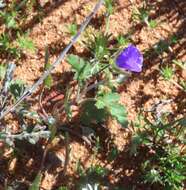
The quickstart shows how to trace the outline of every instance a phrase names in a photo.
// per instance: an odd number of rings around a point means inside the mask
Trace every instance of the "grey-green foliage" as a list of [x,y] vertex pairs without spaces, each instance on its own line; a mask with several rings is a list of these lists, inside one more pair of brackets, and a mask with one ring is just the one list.
[[88,183],[83,187],[82,186],[81,190],[98,190],[98,186],[100,185],[96,184],[92,184],[94,185]]
[[3,1],[5,0],[0,0],[0,8],[4,8],[6,5],[7,4]]
[[17,24],[16,20],[17,12],[13,11],[12,12],[0,11],[0,15],[2,19],[3,18],[5,24],[8,29],[13,28],[17,28]]
[[99,165],[93,165],[85,171],[81,169],[81,173],[79,182],[78,183],[78,188],[76,189],[83,190],[97,190],[100,186],[102,182],[102,179],[108,174],[108,170],[105,168]]
[[23,81],[21,80],[12,80],[9,84],[9,90],[11,94],[12,94],[15,99],[17,99],[23,94],[25,90],[25,86]]
[[[44,69],[45,71],[51,67],[51,65],[49,59],[49,50],[47,46],[45,49],[45,62]],[[53,83],[53,80],[52,75],[48,75],[48,77],[44,80],[44,84],[45,88],[46,88],[50,89]]]
[[10,146],[14,146],[15,139],[16,140],[26,140],[30,142],[32,144],[36,144],[40,138],[44,138],[48,139],[50,136],[50,131],[46,130],[46,126],[36,125],[31,132],[27,130],[26,126],[22,126],[23,130],[22,132],[14,134],[12,132],[8,127],[2,131],[0,133],[0,139]]
[[102,60],[110,55],[110,52],[108,47],[109,45],[109,40],[111,36],[111,35],[100,33],[99,33],[94,36],[94,40],[89,42],[90,43],[89,47],[93,55],[97,60],[102,61]]

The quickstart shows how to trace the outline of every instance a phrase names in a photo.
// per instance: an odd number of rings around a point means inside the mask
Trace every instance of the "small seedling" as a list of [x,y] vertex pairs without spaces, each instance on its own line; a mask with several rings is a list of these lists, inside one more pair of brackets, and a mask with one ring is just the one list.
[[172,80],[172,78],[174,74],[174,72],[172,68],[168,66],[165,67],[161,69],[161,73],[164,79],[169,81],[171,78]]
[[154,28],[156,28],[158,24],[156,20],[149,20],[148,25],[149,27],[153,29]]
[[28,50],[32,52],[36,51],[35,50],[35,47],[33,42],[28,36],[28,34],[20,35],[18,32],[16,43],[17,41],[18,48],[23,51],[24,50]]
[[124,35],[119,35],[117,38],[117,42],[119,47],[125,47],[129,45],[130,41],[130,39],[126,37],[122,36]]
[[147,9],[144,4],[143,7],[139,8],[136,8],[136,7],[133,9],[132,18],[133,21],[143,23],[141,24],[145,23],[148,27],[152,28],[154,28],[158,25],[157,24],[156,20],[150,19],[149,13],[150,14],[148,9]]
[[16,19],[17,13],[17,12],[12,11],[11,13],[5,12],[0,11],[0,15],[3,19],[5,24],[8,29],[16,29],[18,27]]
[[68,27],[68,30],[71,36],[77,35],[76,34],[78,30],[78,28],[77,24],[73,23],[74,24],[70,24]]

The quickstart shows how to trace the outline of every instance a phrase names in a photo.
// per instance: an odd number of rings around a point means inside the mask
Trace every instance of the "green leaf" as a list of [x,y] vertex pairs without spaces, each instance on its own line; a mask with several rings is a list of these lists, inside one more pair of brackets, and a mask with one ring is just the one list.
[[72,55],[72,54],[68,56],[67,60],[68,62],[76,72],[80,72],[85,65],[85,64],[84,60],[79,57],[75,55]]
[[16,18],[17,14],[18,13],[14,12],[9,13],[4,11],[5,12],[0,12],[0,16],[4,19],[4,22],[7,28],[16,28],[17,27],[17,23]]
[[[49,69],[51,65],[49,61],[49,52],[48,47],[46,47],[45,52],[45,62],[44,69],[45,71]],[[46,79],[44,81],[44,85],[45,87],[50,89],[53,83],[53,79],[51,74],[49,75],[48,75]]]
[[96,106],[98,109],[102,109],[106,108],[106,109],[122,126],[126,126],[127,124],[127,120],[126,115],[127,115],[125,107],[119,103],[120,95],[116,93],[110,93],[106,94],[97,98]]
[[42,178],[42,174],[39,172],[33,182],[29,188],[29,190],[39,190],[40,189],[39,185],[40,187],[40,183]]
[[98,98],[96,103],[96,107],[99,109],[101,109],[107,106],[111,105],[113,104],[111,103],[118,102],[120,97],[119,96],[117,93],[110,93],[108,94],[107,94]]
[[128,122],[127,123],[127,119],[126,115],[127,115],[125,107],[123,105],[115,103],[116,104],[113,104],[109,107],[111,115],[116,118],[119,123],[123,126],[126,126]]
[[10,92],[14,97],[16,99],[18,99],[23,93],[25,89],[25,87],[23,81],[19,80],[14,80],[16,81],[11,81],[9,88]]
[[156,28],[158,24],[157,24],[156,20],[150,20],[148,23],[150,28]]
[[78,30],[78,28],[77,24],[70,24],[68,28],[69,32],[71,35],[71,36],[75,36]]
[[45,87],[50,89],[53,83],[53,79],[51,75],[47,76],[47,77],[44,81],[44,85]]
[[113,2],[115,1],[111,0],[105,0],[105,6],[107,10],[108,15],[111,15],[113,12]]
[[72,66],[72,68],[75,73],[75,79],[81,82],[85,80],[90,77],[92,73],[91,72],[92,67],[89,62],[87,62],[81,58],[75,55],[69,55],[67,59],[68,63]]
[[22,35],[18,34],[18,38],[17,41],[18,47],[22,50],[29,50],[33,52],[35,51],[35,46],[31,38],[28,37],[28,34],[26,34]]
[[107,116],[107,114],[105,110],[103,109],[99,109],[95,106],[95,102],[91,101],[89,101],[85,102],[82,106],[82,110],[81,114],[82,113],[80,118],[82,123],[86,124],[90,124],[92,122],[97,122],[95,123],[104,122],[106,120]]

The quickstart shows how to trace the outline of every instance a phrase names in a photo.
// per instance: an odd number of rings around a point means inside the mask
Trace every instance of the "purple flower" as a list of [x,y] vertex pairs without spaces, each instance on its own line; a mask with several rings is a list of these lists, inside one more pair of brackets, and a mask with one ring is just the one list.
[[116,59],[116,65],[121,69],[123,69],[135,72],[141,72],[142,70],[143,60],[143,56],[137,48],[133,45],[130,45],[122,51],[118,56]]

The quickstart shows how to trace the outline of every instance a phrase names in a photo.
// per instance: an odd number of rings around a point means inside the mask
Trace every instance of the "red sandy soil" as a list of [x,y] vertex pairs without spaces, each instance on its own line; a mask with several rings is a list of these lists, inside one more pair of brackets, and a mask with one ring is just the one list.
[[[173,52],[164,53],[161,58],[155,54],[150,55],[150,58],[145,59],[144,64],[143,72],[139,74],[134,74],[119,89],[121,96],[121,101],[127,108],[129,120],[135,120],[140,110],[147,110],[153,105],[161,99],[173,99],[173,102],[166,109],[171,112],[174,117],[178,117],[186,113],[186,100],[184,92],[169,82],[164,80],[160,74],[160,65],[172,64],[172,58],[186,61],[186,35],[185,31],[186,27],[184,18],[186,15],[186,5],[184,0],[169,0],[151,1],[151,5],[155,7],[151,12],[151,16],[158,22],[158,26],[153,29],[133,23],[131,17],[134,6],[141,6],[141,0],[117,0],[115,9],[110,21],[110,32],[115,37],[119,34],[126,34],[136,28],[131,36],[133,41],[141,51],[151,50],[154,45],[161,39],[169,40],[172,35],[176,35],[180,37],[179,42],[172,46]],[[128,129],[122,129],[113,121],[108,124],[106,131],[100,127],[98,133],[102,139],[103,149],[101,153],[96,154],[96,158],[93,157],[93,151],[76,138],[70,136],[70,160],[67,170],[66,177],[62,176],[65,153],[63,141],[55,142],[50,149],[51,154],[55,154],[60,161],[57,165],[51,156],[46,163],[46,168],[40,189],[50,190],[62,185],[68,185],[69,189],[73,189],[74,182],[78,180],[78,176],[76,173],[76,167],[78,159],[82,163],[84,168],[88,168],[92,163],[101,165],[109,169],[110,173],[109,178],[111,184],[136,184],[134,167],[130,166],[135,163],[125,154],[127,148],[128,140],[131,134]],[[27,53],[25,58],[19,62],[16,71],[16,77],[25,81],[31,85],[43,72],[45,47],[48,46],[50,53],[50,61],[53,62],[59,54],[59,53],[68,43],[70,39],[67,28],[70,23],[77,23],[79,25],[95,4],[96,0],[69,0],[67,1],[41,1],[44,13],[39,22],[32,22],[32,19],[36,17],[37,12],[33,13],[27,26],[31,31],[30,36],[33,40],[37,49],[35,53]],[[16,159],[16,168],[8,171],[9,180],[14,180],[31,181],[34,177],[39,169],[41,160],[41,152],[33,150],[33,152],[27,153],[23,159]],[[109,162],[107,159],[106,151],[111,146],[116,146],[120,152],[116,162]],[[103,12],[102,9],[92,23],[90,24],[98,30],[104,30],[104,23],[99,26],[100,18]],[[54,75],[62,76],[63,72],[70,68],[64,60],[59,67],[55,70]],[[76,54],[83,54],[84,50],[78,42],[71,51]],[[177,67],[174,66],[177,72],[173,80],[178,81],[182,75]]]

